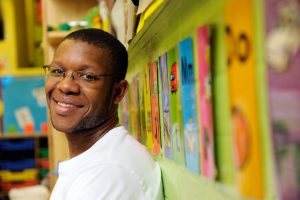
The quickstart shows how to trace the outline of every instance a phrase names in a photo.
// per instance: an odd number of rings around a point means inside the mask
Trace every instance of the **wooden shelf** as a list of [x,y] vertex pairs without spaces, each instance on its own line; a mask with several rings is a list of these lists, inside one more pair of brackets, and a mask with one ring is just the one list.
[[[140,65],[140,62],[144,63],[145,58],[150,59],[159,55],[171,47],[177,42],[190,34],[191,30],[195,30],[199,25],[214,21],[222,8],[226,2],[226,0],[222,0],[217,2],[213,1],[192,0],[188,1],[183,1],[165,0],[145,21],[143,26],[139,32],[135,35],[129,43],[129,50],[128,48],[129,56],[129,73],[136,70],[132,65]],[[153,55],[153,49],[158,49],[159,51],[154,52],[158,55]]]
[[[190,33],[190,30],[195,29],[200,25],[208,22],[215,18],[215,16],[219,15],[227,0],[222,0],[217,3],[211,1],[197,0],[183,1],[169,0],[165,0],[163,4],[154,11],[150,17],[145,20],[144,25],[140,31],[136,34],[130,42],[128,51],[130,52],[129,56],[129,60],[134,60],[139,55],[141,50],[145,51],[152,51],[154,46],[161,46],[162,40],[171,40],[174,44],[175,39],[183,39],[186,33]],[[177,37],[177,38],[172,37],[171,39],[168,39],[176,33]],[[178,33],[177,29],[181,29],[181,33],[177,34]],[[214,6],[214,10],[210,9]],[[184,12],[188,10],[190,12]]]
[[36,66],[34,67],[21,67],[17,69],[9,70],[5,70],[1,71],[0,76],[12,76],[16,77],[33,76],[43,76],[44,74],[44,69],[43,71],[42,66]]
[[47,38],[50,45],[55,46],[56,46],[62,41],[64,37],[70,33],[72,31],[49,31],[47,34]]

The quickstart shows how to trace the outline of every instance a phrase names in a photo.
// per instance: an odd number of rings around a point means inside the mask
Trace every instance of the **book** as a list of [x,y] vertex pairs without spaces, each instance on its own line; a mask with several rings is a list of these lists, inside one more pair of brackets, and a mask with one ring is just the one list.
[[130,103],[129,93],[129,89],[128,89],[122,100],[119,105],[119,115],[120,123],[128,130],[130,130],[129,117],[129,113],[130,113],[129,109]]
[[190,36],[179,43],[179,62],[180,74],[181,78],[180,80],[181,90],[182,110],[183,128],[184,132],[185,160],[186,167],[192,172],[198,175],[200,173],[199,158],[199,132],[196,106],[195,83],[195,69],[193,51],[193,42]]
[[144,71],[142,70],[138,75],[139,78],[137,79],[139,80],[138,85],[138,105],[140,126],[141,138],[141,143],[145,145],[146,147],[147,143],[147,136],[145,114],[145,108],[144,101],[145,103],[144,96]]
[[210,30],[208,25],[197,28],[197,45],[198,67],[199,91],[199,107],[198,111],[200,112],[200,149],[201,154],[200,159],[202,175],[203,175],[211,179],[215,179],[215,169],[214,146],[214,138],[213,119],[212,96],[212,84],[210,54],[211,49],[210,46]]
[[160,125],[159,106],[159,97],[158,92],[159,94],[158,85],[158,72],[157,61],[155,60],[150,63],[150,84],[151,104],[152,123],[153,141],[153,149],[152,149],[154,154],[159,154],[160,152],[160,145],[161,147],[160,138]]
[[171,118],[171,131],[172,135],[173,153],[175,163],[176,163],[182,166],[185,166],[184,143],[184,137],[182,123],[182,114],[181,93],[180,78],[178,62],[178,49],[179,48],[175,47],[167,51],[168,65],[168,75],[170,88],[170,110],[172,111]]
[[237,185],[241,194],[244,196],[256,198],[263,198],[264,194],[264,180],[261,136],[258,119],[259,117],[257,89],[257,82],[256,53],[254,37],[254,13],[252,0],[247,0],[242,2],[237,0],[230,0],[226,6],[224,16],[226,27],[226,32],[228,59],[228,67],[229,93],[232,127],[234,157],[234,161],[236,169]]
[[130,89],[130,116],[132,133],[136,139],[140,142],[141,142],[141,130],[140,126],[139,109],[139,105],[138,80],[138,75],[134,75],[136,76],[133,76]]
[[160,108],[161,121],[160,119],[161,126],[161,130],[164,153],[165,157],[169,158],[169,159],[173,160],[173,149],[171,124],[171,120],[170,99],[170,92],[168,70],[168,60],[167,53],[165,53],[160,56],[159,57],[158,62],[159,60],[159,80],[161,92],[159,93],[160,95],[160,104],[161,110]]
[[153,142],[152,123],[152,117],[151,104],[150,85],[150,77],[149,73],[150,68],[148,64],[147,63],[144,67],[144,79],[143,85],[144,85],[143,89],[144,95],[144,101],[145,117],[146,135],[146,145],[148,149],[148,150],[152,152],[153,146]]

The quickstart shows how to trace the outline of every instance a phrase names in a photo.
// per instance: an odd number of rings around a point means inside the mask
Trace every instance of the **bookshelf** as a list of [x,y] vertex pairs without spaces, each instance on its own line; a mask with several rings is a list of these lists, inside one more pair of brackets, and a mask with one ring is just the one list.
[[[244,199],[241,195],[237,187],[236,169],[233,162],[234,158],[233,145],[231,127],[231,116],[229,105],[227,65],[227,59],[225,43],[225,32],[224,9],[228,2],[227,0],[217,2],[192,0],[188,1],[179,1],[165,0],[145,22],[142,28],[129,43],[129,66],[127,79],[130,80],[139,73],[143,71],[143,67],[176,45],[188,36],[195,38],[196,27],[207,24],[213,28],[214,34],[212,69],[213,77],[214,109],[218,111],[214,113],[215,117],[215,127],[216,161],[218,170],[216,181],[209,180],[204,177],[191,175],[186,169],[159,155],[155,157],[160,164],[162,169],[166,197],[169,199],[195,199],[200,196],[204,199]],[[265,85],[266,81],[265,66],[262,56],[264,47],[263,46],[263,2],[255,0],[251,2],[255,10],[253,17],[255,30],[254,29],[255,38],[253,47],[257,49],[255,61],[257,65],[256,77],[258,77],[256,89],[259,101],[259,112],[257,116],[260,123],[259,131],[262,143],[263,163],[264,194],[263,199],[276,199],[277,194],[276,191],[274,169],[272,157],[272,148],[270,130],[268,130],[268,114],[266,102],[266,96]],[[182,182],[190,186],[183,189]]]
[[[218,172],[217,182],[193,175],[184,167],[174,164],[174,162],[160,156],[155,157],[160,164],[162,171],[166,197],[170,199],[195,199],[200,196],[206,199],[237,199],[241,198],[235,188],[234,172],[230,169],[234,168],[232,160],[231,143],[228,139],[230,137],[229,116],[229,112],[226,108],[227,101],[224,93],[227,89],[227,78],[224,74],[220,73],[226,69],[226,60],[223,43],[224,43],[224,26],[221,13],[227,1],[219,1],[217,2],[192,0],[188,2],[178,2],[170,0],[166,0],[145,22],[142,28],[129,43],[129,66],[127,79],[131,80],[134,75],[141,71],[141,66],[145,65],[165,52],[176,45],[180,41],[189,36],[194,37],[196,28],[205,24],[211,25],[215,30],[216,47],[214,50],[216,60],[214,64],[214,75],[216,77],[213,84],[217,86],[214,93],[224,97],[220,98],[216,97],[215,109],[218,110],[216,129],[216,142],[220,152],[218,152],[217,163],[223,163]],[[183,182],[190,187],[182,188],[180,182]]]
[[[2,37],[0,41],[0,78],[2,83],[1,90],[4,88],[2,80],[7,77],[12,78],[20,78],[27,77],[34,78],[43,76],[43,70],[39,67],[42,65],[43,53],[41,46],[41,38],[42,34],[41,30],[42,26],[39,16],[41,14],[39,11],[39,0],[9,0],[7,1],[0,1],[1,23]],[[8,133],[0,133],[0,141],[2,146],[0,146],[1,178],[4,172],[2,170],[8,171],[12,177],[23,170],[29,168],[37,171],[37,175],[34,179],[31,179],[31,186],[34,183],[38,184],[40,180],[38,174],[40,170],[39,165],[39,157],[40,149],[42,148],[46,151],[48,151],[48,141],[46,133],[31,132],[30,134],[26,135],[22,132],[12,132]],[[13,147],[8,143],[18,143],[25,141],[33,141],[33,148],[30,150],[32,154],[23,158],[22,151],[14,151]],[[7,199],[7,191],[4,191],[4,187],[8,188],[15,185],[14,181],[1,179],[0,199]],[[27,180],[18,180],[20,186],[27,184]],[[1,99],[1,121],[3,116],[3,99]],[[11,106],[20,100],[16,99],[11,102]],[[7,151],[4,144],[12,148]],[[7,152],[11,157],[5,157]],[[21,91],[16,91],[17,93]]]

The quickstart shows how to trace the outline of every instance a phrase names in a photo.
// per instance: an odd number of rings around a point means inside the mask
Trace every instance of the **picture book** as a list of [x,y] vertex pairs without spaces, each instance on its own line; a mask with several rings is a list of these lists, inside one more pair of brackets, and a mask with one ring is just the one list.
[[144,80],[143,85],[144,85],[143,89],[144,95],[144,101],[145,117],[146,135],[146,145],[148,149],[148,150],[152,152],[153,146],[153,141],[152,122],[152,117],[151,104],[150,85],[150,66],[147,64],[146,63],[144,70]]
[[163,140],[162,139],[163,145],[165,158],[166,157],[172,160],[173,160],[173,148],[172,139],[171,124],[171,120],[170,99],[170,89],[169,85],[168,68],[168,60],[167,53],[163,53],[159,58],[159,74],[160,86],[161,92],[159,93],[160,95],[161,108],[160,110],[161,116],[160,120],[161,124],[161,132]]
[[300,41],[299,37],[300,31],[299,27],[300,11],[300,0],[291,1],[277,0],[278,1],[265,0],[265,16],[266,54],[268,82],[268,92],[270,119],[270,123],[274,155],[277,185],[278,199],[291,200],[296,200],[300,199],[300,128],[299,124],[300,120],[300,106],[299,102],[300,96],[300,84],[299,80],[300,70],[299,66],[300,60]]
[[150,84],[151,104],[152,123],[153,141],[153,153],[155,154],[159,154],[160,152],[160,145],[161,147],[160,138],[160,125],[159,106],[159,97],[158,92],[159,94],[158,87],[158,72],[157,61],[152,61],[150,64]]
[[121,124],[128,130],[130,130],[129,114],[130,112],[129,108],[130,104],[129,89],[128,89],[122,100],[119,104],[119,112],[120,124]]
[[170,97],[170,110],[172,111],[171,116],[171,127],[172,139],[173,151],[174,161],[178,164],[184,166],[185,166],[184,143],[184,139],[182,121],[182,114],[181,93],[180,76],[179,71],[180,73],[178,62],[178,49],[179,48],[175,47],[168,50],[167,54],[168,72],[169,83]]
[[196,174],[200,174],[199,157],[199,132],[196,106],[195,83],[195,70],[193,52],[193,42],[191,37],[189,37],[179,43],[179,65],[181,78],[180,80],[181,90],[183,125],[184,134],[185,154],[186,167],[191,171]]
[[138,101],[139,117],[140,123],[141,139],[141,143],[145,145],[146,145],[147,141],[147,133],[146,128],[145,113],[144,96],[144,71],[143,71],[138,74],[139,78],[137,79],[139,80],[138,85]]
[[138,81],[138,75],[135,75],[132,79],[131,85],[130,96],[131,101],[130,102],[130,107],[131,113],[130,111],[131,118],[130,116],[131,121],[132,133],[137,140],[141,142],[141,130],[140,125],[139,110],[139,106]]
[[214,146],[214,138],[213,119],[212,96],[212,82],[211,71],[210,54],[211,50],[210,45],[210,31],[209,26],[202,26],[197,29],[197,44],[198,68],[199,90],[199,100],[200,124],[200,152],[201,154],[200,159],[202,176],[203,175],[211,179],[215,179],[215,169]]
[[229,96],[231,115],[233,140],[234,158],[236,170],[236,174],[239,191],[244,196],[256,198],[262,198],[264,194],[264,180],[261,144],[261,134],[259,130],[258,117],[257,77],[256,59],[256,53],[254,37],[254,13],[252,0],[246,0],[242,2],[237,0],[230,0],[225,7],[225,11],[224,20],[225,18],[228,64],[228,76]]

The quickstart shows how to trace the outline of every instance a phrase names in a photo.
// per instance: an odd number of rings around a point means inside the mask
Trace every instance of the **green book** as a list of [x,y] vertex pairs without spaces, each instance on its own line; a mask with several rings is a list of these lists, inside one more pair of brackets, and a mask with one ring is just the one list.
[[181,94],[179,80],[180,76],[179,73],[178,56],[178,49],[176,48],[172,48],[167,52],[168,60],[168,68],[169,74],[168,74],[170,82],[170,109],[172,112],[171,116],[171,120],[172,128],[171,127],[172,137],[173,149],[174,161],[179,164],[183,166],[185,166],[184,148],[184,140],[182,122],[182,115]]

